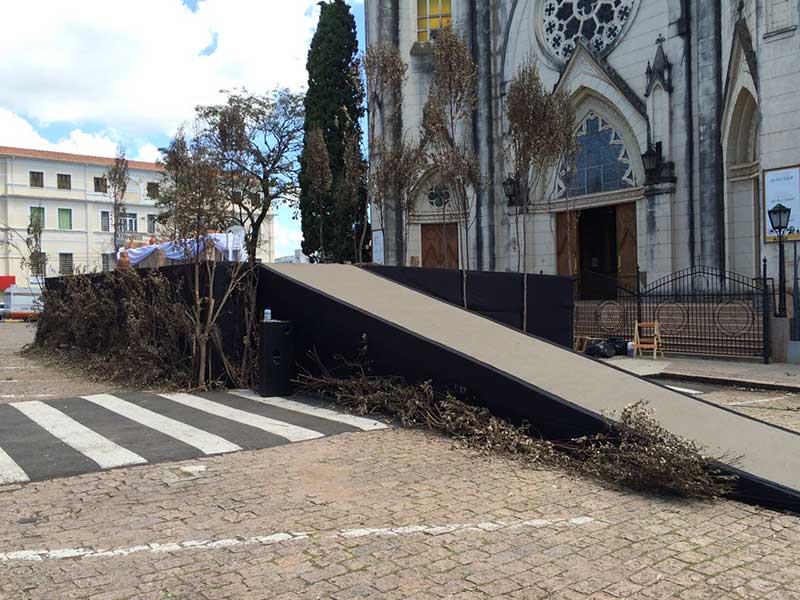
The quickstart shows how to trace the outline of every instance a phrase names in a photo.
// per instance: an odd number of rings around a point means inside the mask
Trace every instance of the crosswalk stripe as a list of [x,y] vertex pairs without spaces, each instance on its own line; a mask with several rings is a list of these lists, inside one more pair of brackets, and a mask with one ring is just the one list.
[[144,458],[118,445],[88,428],[51,406],[38,401],[11,403],[12,406],[52,435],[98,464],[102,468],[109,468],[148,463]]
[[251,392],[244,390],[237,391],[229,391],[229,393],[245,398],[273,406],[349,425],[365,431],[387,429],[387,425],[379,421],[342,413],[329,409],[315,406],[283,398],[273,397],[267,398],[263,398]]
[[5,485],[15,483],[24,483],[30,481],[27,475],[7,453],[0,447],[0,485]]
[[320,432],[294,425],[231,407],[194,395],[182,393],[160,394],[160,396],[183,405],[223,418],[254,427],[281,437],[293,442],[303,441],[325,437]]
[[129,419],[179,440],[198,449],[208,455],[240,451],[242,448],[221,437],[141,407],[110,394],[97,394],[99,395],[84,396],[83,398]]

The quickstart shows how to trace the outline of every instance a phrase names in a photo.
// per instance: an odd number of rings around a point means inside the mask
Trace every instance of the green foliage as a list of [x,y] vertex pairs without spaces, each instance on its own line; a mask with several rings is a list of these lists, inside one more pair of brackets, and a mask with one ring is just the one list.
[[[360,149],[361,130],[359,122],[364,112],[363,106],[364,94],[360,76],[355,20],[348,5],[342,0],[320,2],[321,12],[317,30],[312,41],[307,63],[309,79],[305,103],[305,128],[306,140],[300,162],[301,166],[299,181],[301,189],[299,205],[304,239],[303,251],[314,259],[338,262],[355,260],[359,258],[366,218],[366,168]],[[331,186],[326,192],[315,182],[314,161],[309,155],[313,153],[311,131],[321,129],[327,151],[331,175]],[[351,160],[354,153],[358,155],[358,161]]]

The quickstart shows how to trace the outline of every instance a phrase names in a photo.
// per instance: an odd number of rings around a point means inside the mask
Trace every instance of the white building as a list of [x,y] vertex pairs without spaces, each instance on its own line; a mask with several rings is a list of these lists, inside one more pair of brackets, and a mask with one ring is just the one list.
[[[387,41],[397,46],[409,67],[400,118],[405,137],[417,137],[430,84],[435,29],[452,24],[466,33],[479,71],[479,107],[469,127],[485,184],[475,201],[469,238],[471,267],[489,270],[517,270],[519,251],[526,252],[529,271],[577,276],[581,290],[589,287],[588,275],[597,273],[634,286],[638,267],[644,284],[689,267],[706,265],[756,278],[766,257],[771,277],[777,273],[777,247],[765,210],[764,188],[784,176],[800,179],[800,3],[796,0],[538,0],[366,0],[368,45]],[[504,112],[505,90],[525,58],[534,57],[547,89],[567,91],[578,115],[574,130],[581,149],[570,181],[558,174],[557,193],[536,198],[529,214],[522,218],[527,229],[527,248],[501,185],[513,168],[506,153],[508,125]],[[398,208],[381,224],[377,209],[372,212],[377,241],[383,240],[386,262],[455,267],[464,262],[454,240],[467,234],[456,215],[443,227],[442,210],[429,196],[436,179],[434,172],[418,187],[416,205],[407,218]],[[800,231],[799,189],[785,192],[794,204],[792,226]],[[657,168],[645,170],[649,148],[656,152]],[[452,244],[452,252],[442,253],[444,235]]]
[[[97,157],[0,146],[0,275],[15,276],[17,285],[27,286],[30,277],[37,275],[47,276],[113,268],[113,207],[105,178],[106,171],[115,161],[111,158]],[[156,209],[154,202],[163,170],[155,163],[129,161],[130,177],[125,197],[122,229],[127,240],[148,241],[156,232]],[[22,261],[27,254],[26,242],[27,230],[32,218],[40,218],[43,225],[41,248],[46,261],[41,272],[32,272],[30,267],[23,268]],[[270,263],[274,257],[274,230],[273,215],[269,215],[262,228],[262,240],[258,259]]]
[[305,264],[310,262],[308,257],[299,249],[295,250],[293,255],[280,257],[277,258],[273,261],[278,264]]

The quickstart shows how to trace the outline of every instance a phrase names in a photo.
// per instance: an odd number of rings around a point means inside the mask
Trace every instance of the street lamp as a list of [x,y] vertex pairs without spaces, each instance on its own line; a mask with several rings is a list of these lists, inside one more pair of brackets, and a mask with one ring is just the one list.
[[661,145],[659,141],[655,146],[649,143],[647,151],[642,156],[643,165],[645,172],[645,176],[647,184],[652,184],[657,181],[659,168],[661,161]]
[[504,192],[508,200],[508,207],[515,207],[519,206],[519,180],[514,174],[510,174],[507,179],[502,183]]
[[784,318],[787,316],[786,302],[786,285],[785,254],[784,241],[786,232],[789,226],[791,209],[779,203],[774,206],[768,213],[772,229],[777,233],[779,244],[779,299],[778,316]]

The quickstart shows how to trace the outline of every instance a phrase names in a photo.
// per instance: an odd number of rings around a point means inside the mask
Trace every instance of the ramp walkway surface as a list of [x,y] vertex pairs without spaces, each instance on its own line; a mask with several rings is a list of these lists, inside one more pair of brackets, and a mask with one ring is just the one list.
[[[532,391],[524,411],[535,427],[538,409],[543,397],[571,408],[576,418],[617,414],[633,402],[646,401],[661,424],[673,433],[697,442],[712,456],[729,457],[731,470],[783,497],[777,504],[795,510],[800,509],[800,435],[745,416],[675,391],[523,333],[401,285],[357,267],[345,265],[287,265],[272,265],[266,270],[304,289],[355,310],[365,318],[374,318],[459,355],[530,386]],[[397,354],[398,374],[402,374],[402,362],[413,358]]]

